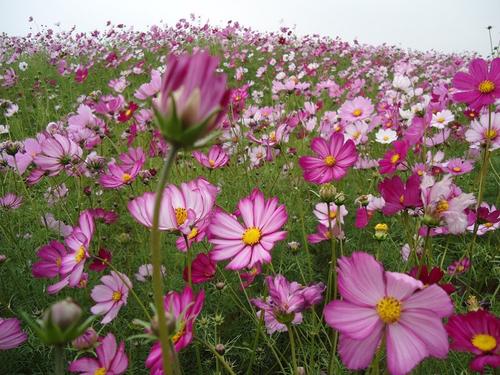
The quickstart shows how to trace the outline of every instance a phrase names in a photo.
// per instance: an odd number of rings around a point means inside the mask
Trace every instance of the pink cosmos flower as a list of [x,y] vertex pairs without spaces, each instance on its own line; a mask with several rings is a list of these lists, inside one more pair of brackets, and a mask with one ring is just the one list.
[[304,156],[299,159],[299,164],[303,170],[304,174],[304,179],[312,183],[321,184],[330,182],[333,180],[340,180],[346,175],[348,168],[352,166],[356,163],[358,156],[354,142],[350,140],[345,141],[344,136],[338,133],[333,133],[330,137],[328,141],[320,137],[314,138],[311,143],[311,149],[319,156]]
[[486,61],[480,58],[471,61],[468,73],[462,72],[456,73],[453,79],[453,87],[460,91],[453,95],[453,99],[458,102],[462,102],[467,103],[470,108],[478,110],[485,106],[495,102],[496,99],[500,98],[500,58],[496,58],[491,61],[490,69],[488,71],[488,65]]
[[410,176],[405,185],[399,176],[394,176],[391,178],[387,178],[379,184],[379,190],[385,201],[385,205],[382,209],[383,215],[393,215],[400,211],[410,207],[413,208],[421,206],[422,204],[420,196],[420,180],[418,174],[414,174]]
[[302,312],[313,305],[321,302],[323,293],[325,286],[321,283],[305,287],[296,282],[289,282],[283,275],[276,275],[275,277],[269,276],[265,279],[269,292],[269,296],[265,300],[257,298],[250,301],[261,310],[258,314],[264,314],[264,321],[269,334],[276,332],[284,332],[288,330],[286,324],[290,323],[295,325],[302,323]]
[[112,162],[108,164],[108,173],[100,176],[99,182],[104,188],[115,189],[130,184],[134,181],[145,163],[145,155],[141,147],[135,149],[130,147],[127,153],[123,153],[119,156],[121,163],[119,164]]
[[240,200],[238,208],[243,222],[243,226],[234,216],[218,209],[213,215],[208,229],[209,233],[208,239],[214,246],[210,254],[211,259],[218,261],[232,259],[226,268],[232,270],[239,270],[247,267],[251,268],[258,263],[271,263],[271,252],[276,242],[282,240],[286,237],[287,232],[280,230],[287,221],[288,216],[284,205],[279,205],[277,197],[265,201],[264,194],[256,188],[251,195]]
[[[144,264],[139,267],[138,272],[134,275],[136,279],[137,280],[141,282],[146,282],[148,278],[149,279],[152,278],[153,267],[152,264]],[[161,273],[163,277],[166,275],[166,269],[162,264],[161,269]]]
[[408,152],[409,146],[407,142],[403,140],[404,141],[397,141],[392,144],[393,148],[386,152],[383,159],[379,160],[379,172],[382,174],[387,174],[394,173],[399,165],[405,160]]
[[38,168],[49,173],[50,176],[54,176],[58,174],[63,170],[70,170],[73,165],[74,164],[79,162],[82,156],[83,151],[77,144],[70,139],[59,134],[55,134],[53,137],[45,139],[41,145],[42,152],[33,159]]
[[91,312],[96,315],[105,315],[101,322],[103,324],[107,324],[113,320],[117,315],[122,306],[126,305],[129,291],[133,287],[128,277],[124,274],[111,271],[109,276],[108,274],[100,278],[102,284],[94,287],[91,294],[92,299],[97,303],[91,308]]
[[491,115],[491,126],[489,129],[489,113],[484,114],[477,120],[472,121],[469,129],[465,133],[466,140],[470,143],[472,148],[478,148],[482,145],[485,145],[488,139],[490,144],[490,150],[495,150],[500,148],[500,113],[492,112]]
[[468,271],[471,265],[471,262],[469,258],[465,257],[463,259],[457,260],[452,263],[447,269],[447,273],[450,275],[457,275],[462,274]]
[[355,252],[349,257],[339,258],[338,284],[340,293],[343,299],[330,302],[324,309],[325,321],[332,327],[340,331],[339,352],[343,363],[351,370],[363,369],[369,366],[381,341],[385,338],[388,368],[391,375],[402,375],[408,373],[421,361],[428,356],[443,358],[448,354],[448,340],[441,319],[450,315],[453,311],[453,305],[445,290],[434,284],[425,288],[421,282],[405,274],[385,271],[380,263],[367,253]]
[[81,279],[83,273],[85,262],[89,257],[89,247],[95,229],[95,225],[92,216],[88,211],[84,211],[79,218],[79,225],[75,227],[71,235],[66,238],[65,243],[69,250],[68,254],[63,257],[61,265],[61,275],[65,275],[65,277],[62,281],[66,279],[67,284],[72,287],[77,286]]
[[147,83],[141,85],[134,94],[137,99],[144,100],[157,94],[160,90],[162,81],[161,77],[161,73],[157,70],[152,69],[151,74],[151,82]]
[[[169,54],[166,71],[163,77],[159,96],[153,102],[155,109],[160,116],[163,130],[163,135],[169,142],[187,144],[206,135],[219,124],[225,114],[225,110],[229,102],[230,92],[226,87],[226,75],[215,73],[219,62],[218,58],[211,56],[206,52],[198,52],[191,55],[185,54],[178,56]],[[173,113],[175,103],[175,113],[182,129],[181,134],[174,134],[174,130],[168,124]],[[206,123],[198,130],[192,130],[197,126]],[[187,129],[191,129],[188,136]]]
[[8,193],[4,196],[0,198],[0,206],[1,208],[10,209],[16,209],[20,207],[23,201],[22,197],[12,193]]
[[214,169],[221,168],[227,165],[229,161],[229,157],[222,147],[219,145],[213,145],[210,149],[207,156],[199,151],[193,151],[192,156],[201,164],[205,167],[210,169]]
[[333,226],[331,232],[328,227],[322,224],[317,225],[316,233],[308,235],[307,239],[309,243],[314,244],[319,243],[325,241],[329,241],[332,237],[339,239],[344,239],[344,232],[340,230],[338,225]]
[[[166,231],[179,231],[192,239],[197,235],[200,230],[200,226],[211,212],[218,193],[218,188],[211,184],[203,178],[200,177],[187,183],[182,183],[180,188],[174,185],[169,185],[165,190],[160,211],[159,230]],[[151,228],[155,197],[155,193],[146,193],[141,196],[136,198],[128,203],[128,209],[135,220],[146,227]]]
[[89,270],[91,270],[97,272],[101,272],[108,268],[110,261],[111,263],[112,257],[112,253],[106,249],[104,248],[100,248],[97,257],[95,257],[93,261],[89,266]]
[[39,278],[54,278],[58,276],[61,272],[62,259],[67,253],[66,249],[63,244],[57,241],[52,241],[47,245],[45,245],[40,248],[37,253],[37,256],[40,260],[32,265],[32,273],[34,277]]
[[344,224],[343,218],[348,214],[348,212],[344,205],[338,206],[336,204],[332,203],[329,204],[329,210],[327,203],[316,203],[314,210],[314,214],[318,220],[320,224],[324,226],[329,227],[329,222],[331,221],[332,228],[337,226],[337,222]]
[[[210,256],[204,253],[199,253],[193,261],[191,266],[191,270],[192,282],[196,284],[206,282],[212,280],[216,273],[216,264],[210,257]],[[188,270],[186,266],[183,273],[183,278],[187,283],[188,279]]]
[[[205,294],[202,289],[196,296],[190,287],[186,286],[182,293],[174,292],[170,292],[165,296],[164,301],[165,311],[173,316],[176,321],[176,329],[172,337],[175,351],[178,352],[189,345],[193,339],[193,334],[194,322],[201,311],[205,298]],[[146,367],[150,369],[150,374],[158,375],[163,374],[162,361],[161,355],[162,355],[160,343],[156,342],[152,347],[150,352],[146,360]]]
[[470,206],[475,203],[475,199],[472,193],[466,194],[456,190],[452,183],[451,175],[444,176],[442,180],[436,182],[432,176],[426,175],[422,178],[420,186],[424,212],[428,219],[433,221],[433,224],[437,226],[442,223],[446,225],[450,233],[454,234],[463,233],[469,224],[465,210]]
[[101,221],[108,225],[114,223],[118,220],[119,216],[115,211],[109,211],[102,208],[97,208],[93,209],[88,210],[90,214],[91,214],[95,221]]
[[474,359],[470,363],[470,369],[473,371],[483,373],[485,367],[489,366],[494,369],[500,367],[500,319],[487,311],[480,310],[460,315],[453,315],[449,320],[446,326],[446,329],[451,339],[451,349],[463,352],[469,352],[475,355]]
[[448,173],[452,175],[459,175],[466,174],[472,171],[473,169],[473,161],[460,159],[461,158],[453,158],[455,159],[450,159],[446,164],[445,168]]
[[[484,201],[480,206],[477,211],[476,218],[479,224],[477,231],[477,234],[481,236],[488,232],[493,231],[500,228],[500,209],[497,209],[494,204],[490,206]],[[474,232],[474,223],[467,228],[470,232]]]
[[350,101],[346,101],[339,109],[339,114],[342,119],[352,122],[366,119],[370,117],[374,109],[374,107],[370,99],[359,96]]
[[79,66],[76,71],[74,76],[75,82],[79,83],[83,83],[87,78],[88,76],[88,69],[85,67],[83,67]]
[[128,367],[128,359],[125,350],[125,344],[123,341],[117,346],[115,337],[112,333],[108,333],[103,339],[97,348],[96,351],[97,358],[87,358],[89,357],[80,358],[70,363],[68,370],[71,372],[78,372],[82,375],[120,375],[125,373]]
[[59,220],[56,219],[52,213],[46,213],[45,215],[41,217],[41,222],[46,228],[51,230],[63,237],[66,237],[70,235],[73,231],[73,227],[69,225],[67,225],[63,222]]
[[0,350],[6,350],[16,348],[27,340],[28,336],[26,333],[21,330],[20,321],[15,318],[7,318],[9,319],[0,318]]

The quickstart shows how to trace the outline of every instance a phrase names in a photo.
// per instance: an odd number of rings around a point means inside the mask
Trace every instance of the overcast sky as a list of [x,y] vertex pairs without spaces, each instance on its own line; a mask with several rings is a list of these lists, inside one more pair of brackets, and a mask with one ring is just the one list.
[[143,29],[162,20],[170,25],[181,18],[188,18],[190,13],[194,13],[212,24],[223,24],[228,20],[234,20],[258,30],[273,31],[282,25],[295,26],[298,34],[318,33],[351,41],[356,38],[361,42],[379,45],[385,42],[402,47],[424,50],[433,49],[446,52],[476,51],[486,55],[490,48],[487,26],[492,25],[493,43],[500,39],[500,0],[288,0],[76,0],[0,0],[0,30],[9,34],[23,35],[29,32],[28,16],[33,16],[37,24],[53,26],[58,21],[66,29],[76,25],[79,30],[86,31],[104,28],[107,20],[117,23],[122,23]]

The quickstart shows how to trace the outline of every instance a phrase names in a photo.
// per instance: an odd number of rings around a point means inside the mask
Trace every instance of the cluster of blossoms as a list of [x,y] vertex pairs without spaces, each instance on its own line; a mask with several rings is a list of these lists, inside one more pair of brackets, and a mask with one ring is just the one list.
[[[356,370],[379,366],[381,358],[392,375],[408,374],[427,357],[444,359],[450,350],[472,352],[471,370],[481,372],[487,367],[500,368],[500,322],[494,314],[482,309],[464,314],[453,303],[456,293],[471,293],[452,281],[461,278],[480,258],[473,251],[477,236],[487,236],[500,227],[500,212],[485,193],[488,160],[500,146],[500,59],[485,60],[435,54],[405,54],[395,48],[350,46],[340,41],[308,36],[297,40],[286,27],[277,34],[263,35],[233,24],[223,28],[190,25],[185,19],[174,28],[153,28],[142,35],[112,27],[105,36],[80,34],[76,49],[72,32],[46,37],[41,33],[23,41],[10,57],[0,54],[1,86],[10,91],[26,78],[27,64],[14,65],[22,50],[34,55],[39,43],[45,47],[60,78],[74,81],[83,89],[103,66],[115,75],[103,88],[79,97],[72,112],[47,125],[44,131],[18,142],[9,140],[20,107],[14,102],[0,98],[0,110],[12,125],[0,126],[0,137],[9,138],[0,144],[0,172],[44,193],[47,208],[66,213],[64,220],[47,211],[38,220],[50,237],[30,262],[32,277],[52,280],[45,290],[53,295],[68,287],[86,290],[92,305],[90,311],[105,331],[121,323],[127,304],[134,298],[149,319],[141,336],[152,343],[144,366],[154,375],[168,374],[179,353],[193,342],[196,326],[212,281],[221,296],[226,285],[218,278],[234,271],[252,310],[257,308],[255,322],[264,321],[269,336],[288,331],[294,368],[297,364],[293,338],[309,314],[340,333],[338,352],[345,367]],[[110,331],[101,338],[91,326],[80,332],[64,318],[80,308],[68,303],[49,313],[34,331],[48,345],[72,344],[80,353],[68,366],[70,372],[98,375],[126,373],[129,364],[124,341],[119,342]],[[284,239],[297,235],[293,226],[298,219],[293,196],[278,197],[274,189],[282,179],[291,183],[289,190],[318,185],[320,200],[311,204],[317,232],[306,235],[309,221],[301,217],[303,240],[289,242],[290,253],[310,243],[314,250],[305,254],[315,281],[313,262],[327,244],[331,252],[330,264],[321,263],[317,275],[329,277],[326,284],[289,281],[282,273],[296,267],[283,268]],[[133,283],[120,263],[124,253],[109,250],[116,238],[132,260],[131,236],[151,231],[152,263],[140,264]],[[176,255],[184,258],[182,291],[163,292],[161,279],[175,280],[175,264],[155,257],[155,240],[164,245],[158,232],[175,236]],[[387,271],[380,261],[391,254],[380,254],[381,242],[401,240],[389,232],[402,221],[404,273]],[[455,235],[472,237],[470,249],[459,259],[441,254],[441,264],[436,267],[431,244],[446,235],[446,252]],[[17,318],[0,318],[0,350],[10,350],[24,343],[28,337]],[[3,216],[16,215],[33,202],[31,195],[2,189],[0,208]],[[195,46],[192,54],[185,53],[183,45],[191,45],[197,36],[211,34],[222,42],[224,61]],[[228,209],[226,172],[233,182],[237,169],[247,173],[248,190],[237,193],[238,203]],[[349,212],[355,213],[355,227],[364,241],[377,240],[377,256],[354,250]],[[477,167],[481,168],[478,194],[465,191],[459,186]],[[138,295],[151,281],[156,308],[151,316]],[[166,174],[174,163],[178,176],[199,175],[188,181],[166,185]],[[173,53],[149,63],[144,51],[162,51],[165,47]],[[86,199],[78,199],[77,219],[66,209],[75,191]],[[245,65],[258,52],[260,65],[253,74]],[[273,181],[258,177],[253,186],[249,175],[266,176],[269,169],[277,171]],[[208,347],[226,367],[225,353],[209,343]],[[54,342],[49,330],[59,327],[65,342]],[[265,275],[265,294],[254,294],[261,274]],[[0,41],[1,51],[8,51],[18,40]],[[324,341],[336,356],[337,337]],[[377,218],[373,236],[365,236],[367,226]],[[349,58],[351,66],[341,70],[338,59]],[[350,206],[354,193],[361,194],[353,211]],[[40,82],[33,87],[33,96],[43,93]],[[231,91],[226,87],[231,76],[238,86]],[[154,193],[149,187],[157,178],[160,188]],[[449,147],[460,141],[468,149]],[[126,230],[114,239],[115,228]],[[276,253],[282,258],[276,273],[276,265]],[[59,325],[49,325],[59,313]],[[135,86],[134,75],[145,79]],[[156,175],[161,159],[165,169]],[[256,48],[241,48],[241,41]],[[380,89],[376,95],[369,94],[377,85]],[[0,267],[7,259],[0,254]],[[215,141],[206,151],[200,149]]]

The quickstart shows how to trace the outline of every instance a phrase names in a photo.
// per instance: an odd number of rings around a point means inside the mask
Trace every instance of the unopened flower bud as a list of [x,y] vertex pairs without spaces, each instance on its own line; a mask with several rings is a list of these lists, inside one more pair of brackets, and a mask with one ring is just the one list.
[[319,190],[319,194],[322,201],[326,203],[330,203],[334,201],[337,191],[335,187],[331,184],[327,183],[322,185],[321,186]]
[[60,328],[61,331],[64,331],[70,327],[76,324],[80,321],[82,314],[82,310],[80,306],[68,298],[67,300],[60,301],[52,305],[46,312],[44,317],[44,321],[46,324],[50,323]]
[[224,289],[225,285],[225,283],[221,281],[220,281],[215,284],[215,285],[218,290],[220,290]]
[[296,241],[292,241],[287,244],[289,249],[294,252],[300,249],[300,243]]
[[222,344],[220,343],[215,346],[215,348],[216,352],[221,355],[224,355],[225,351],[225,346]]
[[346,198],[344,193],[342,192],[340,192],[336,194],[334,198],[334,203],[339,206],[344,204]]
[[75,349],[80,350],[84,350],[88,349],[93,348],[97,341],[98,337],[97,333],[94,329],[90,327],[81,335],[74,340],[73,339],[72,345]]

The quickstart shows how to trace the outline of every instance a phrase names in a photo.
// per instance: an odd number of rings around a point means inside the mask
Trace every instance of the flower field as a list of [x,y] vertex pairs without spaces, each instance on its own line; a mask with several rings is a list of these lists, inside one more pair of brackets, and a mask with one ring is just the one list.
[[90,33],[44,28],[25,37],[1,36],[0,51],[0,374],[302,374],[493,374],[500,365],[499,277],[500,219],[500,58],[412,51],[385,45],[375,47],[316,35],[298,36],[286,27],[271,33],[258,32],[231,21],[222,28],[191,19],[169,26],[152,26],[145,33],[118,23]]

